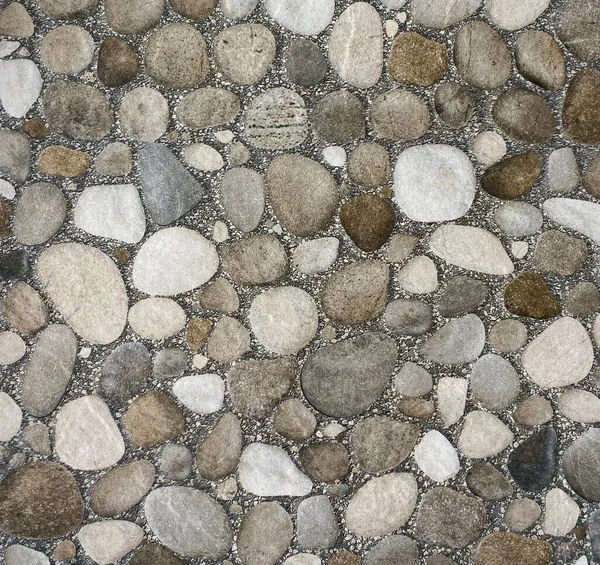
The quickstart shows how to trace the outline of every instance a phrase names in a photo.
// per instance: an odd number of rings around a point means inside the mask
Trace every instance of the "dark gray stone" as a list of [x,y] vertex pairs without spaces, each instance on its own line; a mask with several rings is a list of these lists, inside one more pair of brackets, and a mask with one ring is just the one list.
[[450,318],[473,312],[482,305],[487,298],[488,294],[488,288],[486,283],[467,276],[460,275],[454,277],[449,280],[445,291],[438,304],[438,310],[442,316]]
[[588,315],[594,313],[600,306],[600,294],[596,285],[590,282],[582,282],[573,288],[567,295],[565,303],[566,310],[573,315]]
[[138,342],[122,344],[113,350],[104,363],[101,369],[100,384],[100,392],[108,401],[119,404],[123,404],[142,391],[151,373],[152,367],[151,357],[145,346]]
[[541,491],[550,484],[556,473],[558,464],[557,457],[557,436],[555,430],[550,426],[546,426],[539,431],[531,435],[512,451],[509,457],[507,466],[510,474],[518,486],[525,491],[534,492]]
[[398,299],[389,303],[386,308],[384,316],[384,323],[391,331],[399,335],[419,335],[428,331],[432,324],[432,306],[418,300],[406,299]]
[[434,99],[434,106],[440,120],[450,127],[456,129],[463,127],[472,117],[474,110],[474,102],[473,98],[465,86],[452,82],[440,84],[436,89]]
[[503,500],[512,495],[513,489],[509,480],[494,466],[485,462],[477,462],[471,467],[467,473],[466,481],[469,488],[474,494],[486,500]]
[[419,550],[416,542],[407,536],[399,535],[391,535],[378,542],[375,546],[366,553],[363,562],[364,565],[419,565]]
[[180,444],[168,443],[163,448],[161,452],[159,471],[167,480],[180,481],[187,479],[191,475],[192,471],[193,457],[189,448]]
[[286,69],[288,80],[293,83],[302,86],[312,86],[321,82],[324,78],[326,74],[328,66],[327,61],[318,46],[308,39],[298,38],[293,41],[287,51],[286,56]]
[[30,262],[30,254],[25,250],[19,249],[0,255],[0,278],[9,281],[23,279],[28,275],[31,269]]
[[327,142],[340,145],[349,143],[365,135],[366,123],[365,111],[361,102],[355,95],[345,90],[340,90],[328,94],[318,101],[314,109],[312,117],[313,128],[317,136]]
[[159,351],[156,355],[153,365],[153,373],[155,378],[160,379],[164,379],[181,376],[185,370],[187,363],[187,354],[182,350],[175,348],[166,348]]
[[0,130],[0,172],[6,175],[11,179],[18,183],[23,183],[28,178],[31,161],[31,151],[29,139],[23,134],[15,131],[7,130]]

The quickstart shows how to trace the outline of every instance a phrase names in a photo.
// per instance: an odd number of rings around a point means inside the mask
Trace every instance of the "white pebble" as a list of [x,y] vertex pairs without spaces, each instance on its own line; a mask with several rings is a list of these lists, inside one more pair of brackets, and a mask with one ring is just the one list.
[[21,359],[25,355],[26,349],[25,343],[19,335],[11,331],[2,331],[0,334],[0,365],[9,365],[14,363]]
[[464,413],[466,402],[468,386],[468,379],[449,377],[443,377],[439,380],[437,389],[438,409],[445,427],[448,427],[458,422]]
[[0,58],[4,58],[11,54],[18,49],[20,45],[19,42],[15,41],[4,40],[0,42]]
[[79,353],[79,357],[86,359],[90,357],[92,350],[90,347],[84,347],[80,349]]
[[498,162],[506,155],[507,149],[506,144],[502,136],[495,132],[491,131],[484,131],[477,136],[473,143],[473,151],[478,161],[485,165],[492,165]]
[[385,32],[387,36],[387,37],[392,38],[398,33],[399,25],[395,20],[386,20],[384,26]]
[[528,253],[529,247],[528,243],[524,241],[516,241],[511,244],[511,251],[513,256],[517,259],[521,259],[525,257]]
[[193,375],[184,377],[177,380],[173,386],[173,394],[189,409],[198,414],[211,414],[220,410],[223,405],[225,390],[224,380],[219,375],[213,374],[205,374],[203,375]]
[[345,431],[346,428],[342,425],[337,423],[330,423],[323,428],[322,433],[325,437],[334,438],[338,436]]
[[330,166],[335,167],[342,167],[346,162],[346,154],[345,150],[341,147],[337,146],[331,146],[323,148],[323,158]]
[[232,142],[235,136],[233,132],[230,130],[221,130],[214,133],[216,139],[220,142],[224,144],[227,144]]
[[192,359],[192,363],[195,368],[199,369],[203,369],[208,363],[209,359],[205,356],[201,354],[195,354]]
[[460,463],[458,455],[455,449],[445,436],[435,429],[427,432],[415,449],[414,457],[417,464],[422,471],[435,482],[443,482],[451,478],[457,474],[460,469]]
[[16,194],[15,190],[12,184],[7,181],[3,179],[0,179],[0,196],[8,200],[13,200]]
[[223,158],[217,150],[207,144],[197,143],[186,147],[183,149],[182,154],[184,161],[191,166],[199,170],[206,171],[215,171],[221,169],[224,164]]
[[213,240],[217,242],[217,243],[221,243],[225,241],[229,238],[229,234],[228,229],[225,223],[221,221],[216,221],[213,227],[213,232],[212,236]]

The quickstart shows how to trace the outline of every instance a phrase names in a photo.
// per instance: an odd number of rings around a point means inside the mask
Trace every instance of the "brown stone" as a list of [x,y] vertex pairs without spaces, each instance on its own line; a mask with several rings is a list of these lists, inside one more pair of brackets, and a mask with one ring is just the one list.
[[445,45],[426,38],[416,32],[402,32],[394,41],[390,53],[388,67],[388,71],[391,77],[395,81],[418,86],[430,86],[440,80],[447,70],[448,58]]
[[349,465],[349,456],[344,446],[336,442],[321,442],[310,444],[301,448],[299,452],[299,457],[301,465],[308,474],[314,481],[325,482],[332,482],[344,477],[348,471]]
[[395,212],[391,203],[380,197],[368,194],[360,195],[345,203],[341,208],[340,217],[342,225],[349,236],[359,249],[369,252],[379,249],[389,238],[393,230],[395,222]]
[[506,200],[516,199],[527,193],[536,183],[542,171],[543,159],[539,153],[532,151],[508,157],[493,165],[487,169],[481,179],[481,186],[485,191],[493,196]]
[[138,75],[139,67],[139,61],[137,55],[126,42],[114,37],[105,38],[100,46],[98,57],[97,72],[99,80],[106,86],[111,87],[117,87],[125,85]]
[[226,413],[220,419],[214,428],[198,448],[195,459],[198,472],[201,477],[213,481],[226,476],[234,472],[241,456],[243,440],[239,419],[233,413]]
[[29,285],[21,280],[12,285],[5,295],[2,304],[2,312],[10,324],[21,333],[28,335],[32,335],[48,325],[49,320],[49,316],[47,308],[41,296]]
[[391,168],[389,156],[386,148],[374,142],[365,142],[358,145],[350,154],[347,161],[347,169],[349,178],[354,182],[365,187],[376,187],[385,184],[389,179],[391,172]]
[[527,317],[538,319],[548,319],[559,315],[562,310],[560,303],[551,292],[542,277],[536,273],[532,272],[527,272],[519,274],[506,288],[504,295],[505,305],[508,311],[518,316]]
[[588,164],[583,175],[582,182],[584,189],[595,198],[600,199],[600,151]]
[[72,541],[68,540],[63,540],[56,545],[53,552],[53,557],[57,562],[70,561],[75,558],[76,554],[76,549],[75,545]]
[[518,404],[513,414],[514,421],[519,425],[531,428],[541,425],[551,420],[553,416],[553,411],[551,403],[543,397],[538,395],[532,395]]
[[568,294],[565,303],[566,310],[573,315],[588,315],[594,313],[600,306],[600,294],[595,284],[590,282],[582,282],[575,286]]
[[174,11],[186,18],[198,21],[204,20],[210,16],[214,10],[216,5],[216,0],[171,0],[171,6]]
[[165,547],[155,542],[147,542],[132,554],[129,565],[184,565],[184,561],[182,560]]
[[41,152],[38,163],[38,167],[39,171],[47,175],[58,176],[68,178],[79,176],[89,169],[91,165],[91,159],[88,153],[71,149],[63,146],[51,146],[46,148]]
[[587,248],[585,242],[580,239],[568,235],[558,230],[549,230],[539,236],[534,252],[533,259],[533,266],[542,271],[550,273],[555,275],[566,276],[573,274],[582,268],[587,258]]
[[131,256],[130,252],[126,249],[119,247],[115,249],[114,248],[113,254],[117,262],[122,265],[126,263],[130,260]]
[[49,130],[43,120],[38,117],[36,117],[25,121],[23,125],[23,130],[27,135],[33,139],[37,140],[41,140],[49,135]]
[[30,461],[11,472],[0,484],[0,532],[25,539],[50,539],[64,536],[76,530],[82,523],[84,516],[84,503],[79,491],[74,477],[67,469],[58,464],[45,461]]
[[136,398],[129,407],[124,419],[125,432],[134,445],[141,447],[150,447],[159,445],[177,437],[184,432],[185,420],[181,410],[174,400],[162,393],[156,392],[148,392]]
[[511,533],[503,532],[496,532],[485,537],[479,545],[475,553],[474,565],[514,565],[518,563],[530,565],[549,565],[552,560],[553,553],[551,544],[541,540],[531,539]]
[[550,34],[535,30],[526,30],[519,35],[515,44],[515,57],[517,69],[522,76],[533,83],[546,89],[553,91],[557,90],[563,86],[566,74],[564,56],[560,47]]
[[328,561],[328,565],[360,565],[361,561],[360,557],[354,553],[345,550],[335,553]]
[[212,329],[213,325],[209,319],[203,318],[191,318],[188,324],[187,333],[187,342],[190,349],[197,351],[201,349],[201,348],[208,338]]
[[399,400],[397,405],[399,411],[406,416],[417,419],[424,420],[431,418],[435,412],[435,407],[433,403],[424,399],[412,398],[404,398]]
[[0,238],[6,238],[10,236],[10,221],[12,209],[10,205],[4,202],[0,201]]
[[600,144],[600,71],[593,69],[585,69],[578,72],[571,81],[566,92],[562,113],[562,121],[565,133],[571,140],[588,145],[595,145]]

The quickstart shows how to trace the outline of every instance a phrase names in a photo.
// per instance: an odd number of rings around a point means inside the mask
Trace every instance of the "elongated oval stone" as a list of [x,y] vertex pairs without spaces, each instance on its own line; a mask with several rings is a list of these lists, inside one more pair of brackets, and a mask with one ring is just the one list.
[[553,221],[564,227],[571,229],[580,233],[592,240],[596,244],[600,245],[600,204],[594,202],[565,198],[552,198],[545,201],[543,205],[544,212]]

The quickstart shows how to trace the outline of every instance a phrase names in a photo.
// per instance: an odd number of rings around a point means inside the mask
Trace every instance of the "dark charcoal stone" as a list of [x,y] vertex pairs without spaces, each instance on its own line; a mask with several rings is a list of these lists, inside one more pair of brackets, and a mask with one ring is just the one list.
[[393,230],[396,216],[394,208],[388,200],[374,195],[366,194],[358,196],[347,202],[341,207],[340,220],[346,232],[359,249],[369,252],[379,249],[389,238]]
[[28,252],[24,250],[17,250],[6,253],[0,256],[0,278],[1,278],[7,281],[23,279],[30,273],[30,256]]
[[508,459],[508,469],[510,474],[520,488],[530,492],[539,492],[549,485],[557,470],[557,436],[555,430],[548,425],[532,435],[513,450]]

